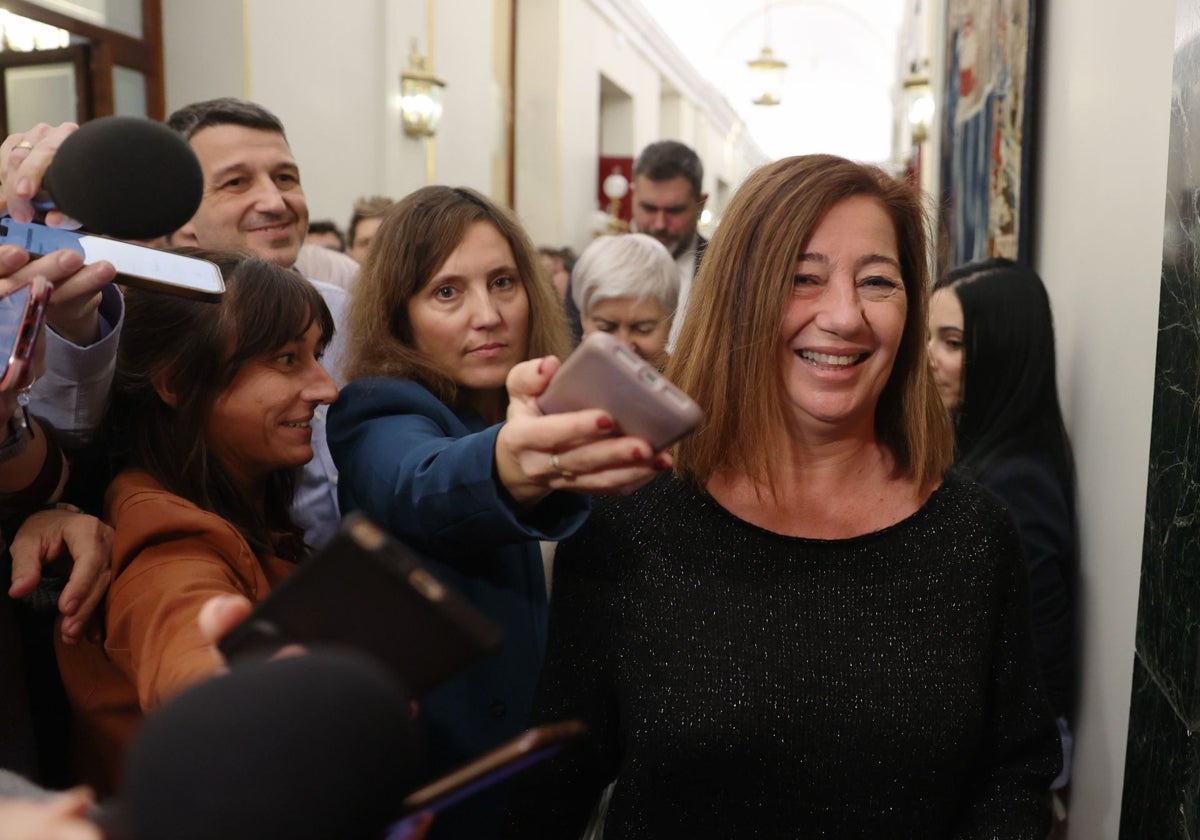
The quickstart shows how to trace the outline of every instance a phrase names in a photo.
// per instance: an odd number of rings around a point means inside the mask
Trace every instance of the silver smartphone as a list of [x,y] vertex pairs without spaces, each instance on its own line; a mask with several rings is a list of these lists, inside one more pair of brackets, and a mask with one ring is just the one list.
[[589,409],[601,409],[611,414],[621,433],[644,438],[657,451],[665,448],[695,429],[703,419],[703,413],[695,402],[634,352],[608,333],[596,332],[585,338],[553,377],[538,401],[539,408],[547,414]]
[[179,296],[215,300],[225,291],[219,267],[208,261],[95,235],[53,228],[38,223],[20,223],[8,218],[0,218],[0,244],[18,245],[33,254],[40,256],[65,248],[80,252],[88,265],[105,259],[114,266],[118,274],[116,282]]

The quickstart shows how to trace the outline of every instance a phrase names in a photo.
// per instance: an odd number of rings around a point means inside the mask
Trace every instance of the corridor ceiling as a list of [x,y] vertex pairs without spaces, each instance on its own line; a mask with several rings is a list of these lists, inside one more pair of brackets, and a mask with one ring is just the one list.
[[[905,0],[741,0],[640,0],[643,6],[700,72],[717,87],[744,120],[751,135],[770,157],[817,152],[828,152],[859,160],[882,162],[890,157],[897,42]],[[758,55],[765,41],[788,66],[781,106],[753,106],[750,73],[745,62]]]

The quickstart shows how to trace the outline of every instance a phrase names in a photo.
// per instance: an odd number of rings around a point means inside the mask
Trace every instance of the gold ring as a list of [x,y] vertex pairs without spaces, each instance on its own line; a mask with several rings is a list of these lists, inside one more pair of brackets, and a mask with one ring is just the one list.
[[575,478],[575,474],[572,472],[563,468],[560,462],[558,454],[554,453],[550,457],[551,464],[554,470],[565,479],[570,480]]
[[23,140],[14,148],[21,149],[31,150],[34,148],[34,144],[31,143],[27,140]]

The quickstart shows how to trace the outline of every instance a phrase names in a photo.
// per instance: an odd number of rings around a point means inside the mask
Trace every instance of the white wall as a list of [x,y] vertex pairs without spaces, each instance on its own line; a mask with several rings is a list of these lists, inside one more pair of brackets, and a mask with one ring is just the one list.
[[559,243],[558,221],[562,212],[562,195],[558,188],[563,166],[561,155],[563,126],[562,101],[562,71],[564,56],[560,0],[519,0],[516,5],[517,23],[515,130],[515,209],[538,245]]
[[[502,112],[502,93],[495,85],[493,62],[493,29],[497,24],[504,28],[507,37],[508,22],[495,20],[493,0],[439,0],[435,13],[436,49],[436,72],[448,83],[444,93],[445,112],[437,135],[433,182],[456,186],[467,186],[489,195],[492,191],[492,154],[505,128]],[[495,195],[498,202],[507,203],[507,196]]]
[[1060,390],[1077,460],[1082,541],[1082,603],[1085,643],[1070,826],[1072,840],[1100,840],[1118,837],[1143,536],[1162,245],[1175,6],[1174,0],[1142,0],[1135,14],[1119,14],[1116,2],[1100,13],[1094,0],[1056,0],[1042,5],[1043,70],[1035,236],[1035,266],[1048,284],[1055,314],[1060,370]]
[[[261,103],[281,117],[299,164],[312,217],[346,223],[355,196],[377,193],[399,197],[428,182],[472,186],[506,203],[506,77],[500,65],[508,37],[505,0],[341,0],[332,10],[325,0],[163,0],[167,109],[218,96],[239,96]],[[587,245],[598,207],[596,197],[601,73],[632,96],[625,119],[633,129],[630,155],[674,128],[673,136],[694,146],[705,161],[708,188],[719,178],[736,186],[749,168],[742,145],[732,141],[685,94],[664,121],[662,111],[663,76],[654,58],[641,52],[642,33],[629,30],[627,0],[524,0],[518,3],[517,80],[513,110],[516,123],[515,205],[537,243]],[[429,56],[427,10],[433,5],[433,71],[447,81],[443,122],[434,141],[405,137],[401,131],[398,105],[399,79],[414,38]]]
[[396,142],[397,133],[388,104],[398,82],[387,86],[380,70],[382,56],[387,49],[407,52],[407,40],[387,40],[381,18],[383,3],[373,0],[342,0],[338,13],[331,14],[328,5],[290,0],[251,0],[247,4],[247,97],[271,109],[283,121],[293,153],[299,163],[312,218],[330,218],[345,226],[355,194],[389,192],[381,166],[386,142]]
[[538,244],[568,244],[579,250],[590,241],[599,204],[596,194],[599,155],[619,145],[612,134],[603,134],[609,142],[602,146],[600,116],[601,75],[631,97],[621,107],[622,132],[632,124],[632,145],[626,153],[634,155],[651,142],[669,137],[693,146],[705,164],[705,188],[711,192],[719,178],[732,185],[740,184],[750,167],[742,145],[710,120],[701,105],[667,84],[660,57],[642,51],[647,34],[623,28],[630,3],[611,0],[522,0],[518,4],[516,210]]
[[[628,110],[632,125],[631,146],[627,146],[626,153],[634,156],[644,146],[660,137],[659,119],[662,82],[657,68],[588,3],[575,0],[563,4],[564,41],[567,46],[563,66],[566,95],[564,99],[563,168],[561,184],[564,201],[558,236],[548,242],[570,244],[579,252],[592,239],[592,223],[599,205],[596,193],[600,147],[599,76],[603,75],[631,96]],[[531,229],[531,233],[538,242],[538,231]]]
[[356,196],[377,193],[399,197],[426,183],[431,161],[434,180],[472,186],[490,194],[493,180],[493,144],[504,124],[491,59],[493,52],[494,0],[438,0],[434,5],[434,71],[449,82],[445,92],[445,116],[431,156],[427,157],[427,141],[402,135],[398,106],[399,78],[415,37],[423,54],[429,55],[425,0],[341,0],[333,10],[325,0],[163,0],[164,42],[168,111],[197,100],[223,96],[245,97],[266,106],[282,119],[300,167],[312,218],[328,217],[344,226]]
[[166,107],[168,113],[185,104],[219,96],[243,96],[246,87],[242,37],[243,5],[236,0],[216,0],[210,3],[196,3],[189,0],[163,0],[163,37]]

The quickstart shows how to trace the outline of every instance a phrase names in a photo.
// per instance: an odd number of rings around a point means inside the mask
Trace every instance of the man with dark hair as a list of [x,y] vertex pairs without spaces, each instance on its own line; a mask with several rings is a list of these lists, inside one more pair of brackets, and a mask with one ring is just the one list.
[[342,232],[332,220],[317,220],[309,222],[307,235],[305,240],[306,244],[312,244],[341,253],[345,252],[345,242]]
[[168,117],[167,125],[186,139],[199,159],[205,180],[201,206],[187,227],[194,233],[200,247],[251,253],[287,268],[292,268],[307,231],[308,211],[300,181],[298,165],[292,156],[281,121],[260,105],[233,98],[219,98],[185,106]]
[[699,267],[707,242],[696,229],[708,196],[702,192],[703,166],[695,151],[682,143],[670,139],[649,144],[636,159],[633,172],[632,199],[633,229],[657,238],[671,253],[679,270],[680,282],[679,300],[668,343],[669,348],[673,350],[682,322],[692,280]]
[[365,257],[371,242],[382,221],[382,214],[395,202],[386,196],[373,195],[359,198],[355,200],[350,221],[347,229],[346,240],[347,244],[346,253],[360,264]]
[[305,277],[320,280],[342,288],[348,292],[357,280],[359,271],[359,264],[345,253],[345,242],[342,232],[333,221],[329,220],[309,221],[307,235],[299,251],[294,268]]
[[[308,226],[308,210],[296,161],[292,156],[281,121],[261,105],[236,98],[218,98],[188,105],[171,114],[166,124],[186,139],[199,160],[203,179],[201,204],[192,219],[172,237],[173,244],[194,244],[203,248],[248,253],[285,268],[294,269]],[[312,422],[314,458],[305,466],[292,511],[295,522],[304,529],[306,542],[315,548],[323,545],[333,534],[341,520],[336,497],[336,471],[325,440],[324,411],[321,407]],[[21,135],[12,135],[0,145],[0,168],[6,175],[4,181],[22,186],[22,192],[4,195],[13,218],[33,219],[32,201],[60,144],[79,127],[70,122],[54,128],[42,124]],[[346,339],[341,328],[347,297],[342,288],[310,277],[331,311],[339,329],[323,358],[323,363],[340,387],[343,383],[340,351]],[[112,364],[116,340],[108,340],[103,353],[92,350],[87,365]],[[47,224],[67,224],[61,213],[46,216]],[[19,161],[12,161],[13,150],[25,150]]]
[[276,133],[287,139],[282,122],[271,112],[256,103],[232,97],[221,97],[190,104],[175,111],[169,116],[166,125],[190,142],[193,136],[203,128],[224,125],[236,125]]
[[[199,210],[185,227],[200,247],[249,253],[286,268],[295,268],[308,227],[308,211],[298,168],[279,118],[258,104],[232,98],[221,98],[188,105],[172,114],[166,124],[186,138],[199,160],[205,185]],[[325,407],[318,407],[312,422],[314,457],[304,468],[292,512],[296,523],[305,529],[305,541],[315,548],[326,543],[341,521],[336,494],[336,469],[325,441]],[[346,294],[342,288],[309,277],[327,303],[339,328],[322,361],[340,387],[342,383],[341,354]]]

